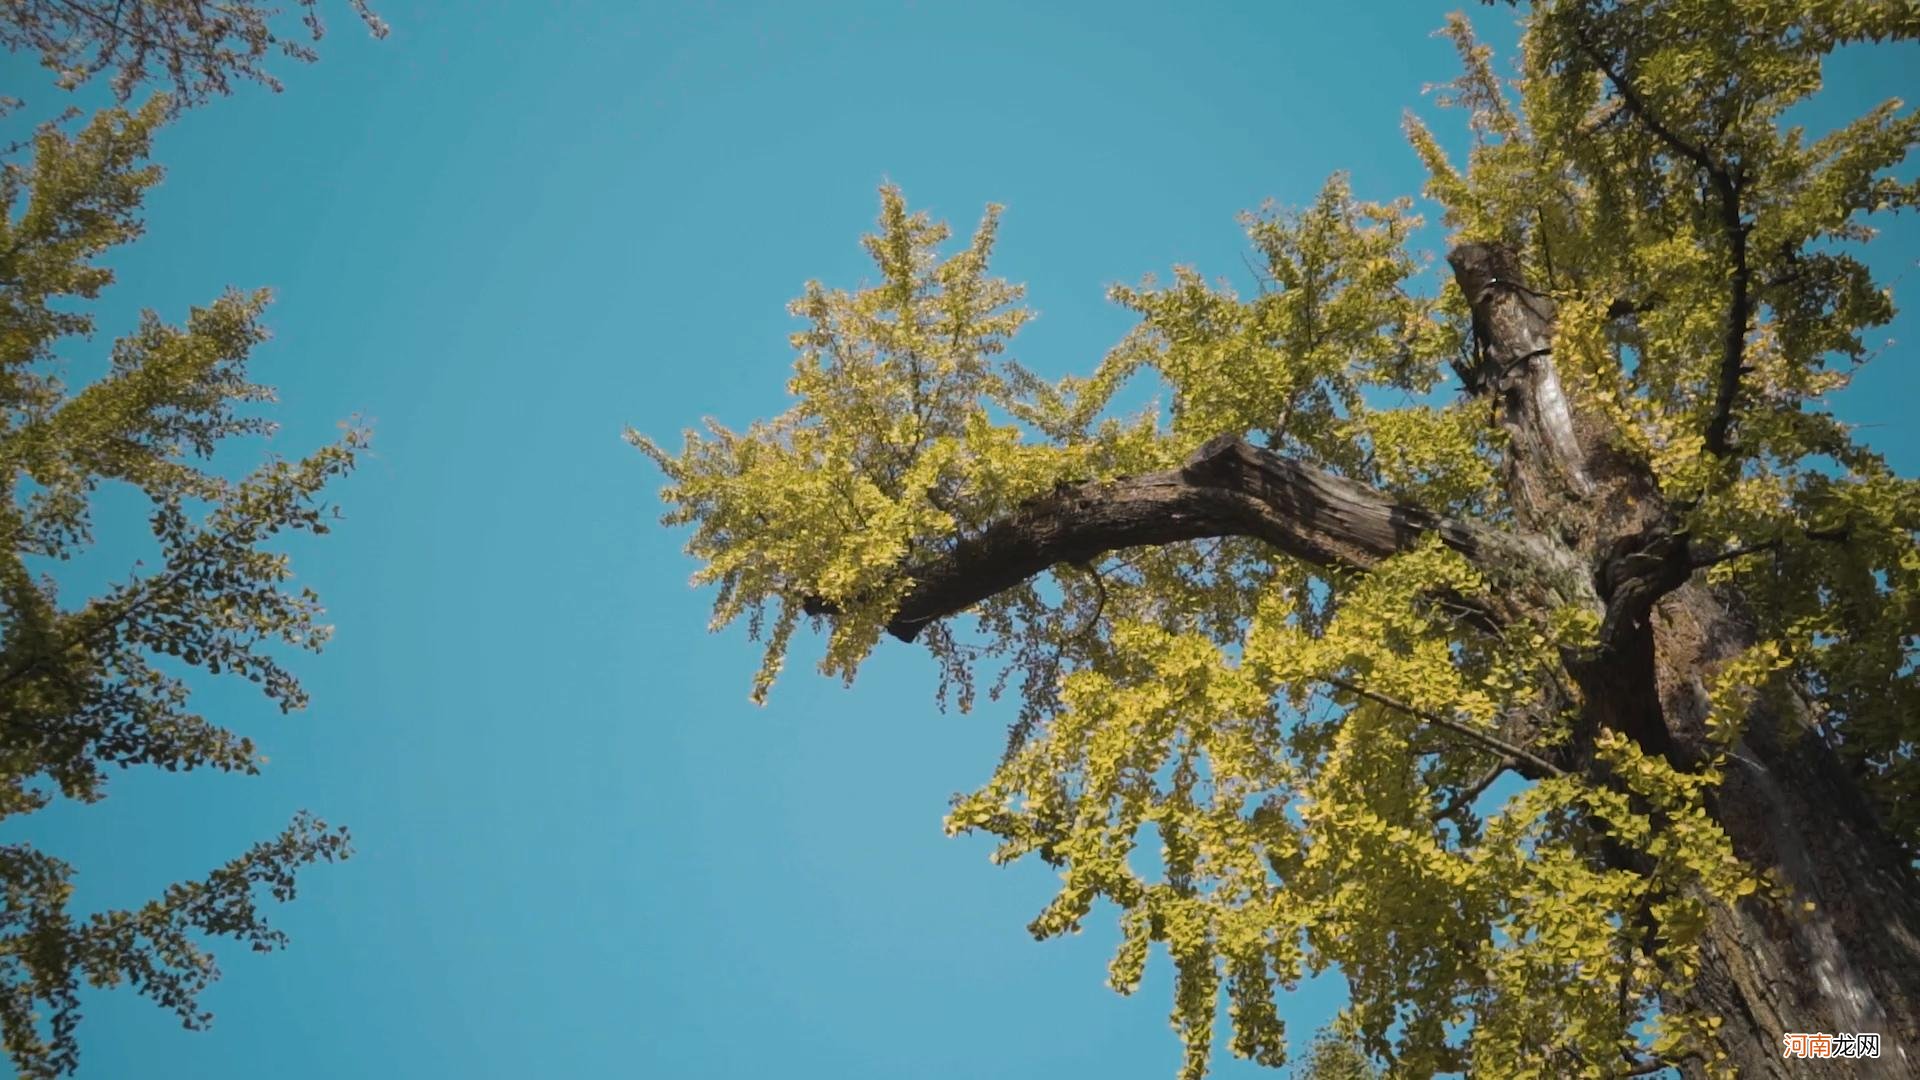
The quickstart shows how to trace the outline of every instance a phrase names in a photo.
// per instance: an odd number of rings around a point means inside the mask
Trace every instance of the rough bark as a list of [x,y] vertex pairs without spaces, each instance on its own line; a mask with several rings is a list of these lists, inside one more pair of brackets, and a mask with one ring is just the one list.
[[[1757,896],[1713,912],[1702,971],[1684,1002],[1723,1017],[1720,1042],[1741,1077],[1910,1077],[1920,1067],[1920,883],[1834,752],[1809,730],[1805,702],[1794,700],[1785,710],[1758,708],[1711,809],[1742,858],[1790,883],[1794,896],[1785,903]],[[1527,287],[1506,252],[1471,244],[1450,255],[1458,282],[1472,301],[1479,349],[1477,368],[1461,372],[1471,388],[1494,397],[1513,448],[1508,477],[1522,523],[1561,539],[1570,555],[1593,569],[1595,587],[1606,606],[1599,651],[1566,659],[1586,703],[1581,729],[1615,728],[1683,766],[1696,765],[1707,749],[1705,677],[1754,641],[1739,598],[1692,578],[1688,546],[1649,469],[1617,447],[1605,422],[1566,400],[1552,362],[1553,305]],[[1782,1055],[1785,1032],[1878,1032],[1882,1049],[1878,1061],[1789,1059]],[[1682,1062],[1683,1073],[1698,1074],[1700,1062]]]
[[[1775,869],[1793,888],[1794,897],[1783,905],[1757,897],[1714,912],[1701,973],[1687,1002],[1726,1019],[1721,1041],[1742,1077],[1911,1077],[1920,1074],[1920,891],[1907,859],[1884,831],[1854,779],[1809,723],[1806,703],[1797,697],[1756,710],[1711,808],[1748,864]],[[1657,675],[1666,724],[1676,739],[1698,739],[1705,713],[1704,674],[1751,643],[1752,633],[1736,598],[1690,582],[1658,602],[1653,615]],[[1878,1032],[1882,1049],[1880,1061],[1783,1059],[1781,1035],[1791,1032]]]
[[[1567,394],[1554,364],[1554,305],[1525,284],[1512,253],[1484,245],[1463,245],[1448,260],[1472,307],[1477,350],[1457,371],[1470,392],[1486,397],[1510,447],[1505,479],[1520,528],[1510,531],[1442,518],[1345,479],[1279,457],[1231,436],[1211,441],[1178,470],[1065,488],[954,544],[938,560],[907,569],[914,583],[887,628],[909,642],[930,622],[959,612],[1058,564],[1083,562],[1111,550],[1219,536],[1255,537],[1312,564],[1363,572],[1430,532],[1512,587],[1490,620],[1509,622],[1553,604],[1584,604],[1602,618],[1598,647],[1562,657],[1583,701],[1575,742],[1550,764],[1609,782],[1582,746],[1603,728],[1619,731],[1684,768],[1697,767],[1712,749],[1704,730],[1706,678],[1754,640],[1738,596],[1709,588],[1695,573],[1696,555],[1648,464],[1628,451],[1604,417]],[[1679,1006],[1698,1006],[1724,1018],[1719,1041],[1741,1077],[1905,1077],[1920,1074],[1920,882],[1835,754],[1810,730],[1804,701],[1782,710],[1761,706],[1711,807],[1743,859],[1786,880],[1795,893],[1789,902],[1756,897],[1713,912],[1700,977]],[[1789,1059],[1781,1053],[1786,1032],[1879,1033],[1883,1053],[1878,1061]],[[1637,870],[1635,855],[1616,850],[1616,865]]]

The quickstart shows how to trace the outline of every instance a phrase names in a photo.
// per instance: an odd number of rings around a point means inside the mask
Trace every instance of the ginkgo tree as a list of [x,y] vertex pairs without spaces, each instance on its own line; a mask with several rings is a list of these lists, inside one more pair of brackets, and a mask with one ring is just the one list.
[[[284,712],[303,708],[307,699],[283,652],[319,649],[330,635],[315,593],[291,587],[289,558],[269,546],[278,533],[326,533],[332,513],[322,490],[352,467],[367,443],[360,428],[299,461],[274,458],[236,478],[208,461],[229,440],[274,429],[258,409],[273,393],[248,379],[247,358],[265,336],[266,290],[230,291],[175,325],[145,311],[132,331],[113,343],[100,378],[74,386],[66,351],[97,328],[95,303],[115,277],[103,260],[142,233],[141,203],[162,172],[147,160],[154,132],[167,117],[249,80],[279,86],[263,65],[272,45],[294,60],[313,60],[311,48],[276,35],[278,11],[257,3],[0,1],[0,49],[35,54],[68,90],[104,73],[122,106],[152,81],[172,86],[137,109],[107,108],[73,131],[74,108],[0,152],[0,823],[18,820],[61,799],[90,804],[104,797],[112,772],[137,766],[257,773],[264,760],[252,741],[204,717],[191,706],[190,671],[251,680]],[[137,908],[78,912],[73,905],[75,865],[27,841],[0,843],[0,1042],[19,1077],[53,1078],[79,1068],[82,989],[128,986],[171,1011],[191,1030],[211,1021],[200,994],[220,973],[206,939],[225,936],[266,952],[286,942],[261,911],[261,896],[291,900],[300,868],[349,855],[347,832],[302,812],[283,830],[197,880],[180,881]],[[137,491],[149,504],[154,557],[96,595],[76,599],[62,566],[94,546],[101,489]],[[322,31],[311,0],[304,0],[302,24],[316,42]],[[363,3],[350,3],[378,37],[386,28]],[[0,117],[22,104],[0,97]]]
[[[1111,909],[1122,931],[1109,982],[1130,993],[1158,943],[1171,959],[1185,1077],[1204,1075],[1224,1011],[1230,1052],[1272,1066],[1287,1060],[1280,992],[1331,968],[1351,987],[1337,1033],[1398,1075],[1621,1076],[1672,1066],[1691,1076],[1909,1076],[1920,1063],[1920,700],[1913,667],[1920,622],[1920,489],[1859,440],[1831,406],[1894,309],[1861,256],[1874,217],[1920,199],[1903,169],[1920,117],[1892,101],[1825,133],[1788,122],[1838,47],[1920,37],[1920,6],[1871,0],[1588,0],[1534,5],[1509,78],[1458,16],[1447,24],[1464,64],[1445,101],[1469,118],[1472,148],[1456,161],[1418,117],[1405,126],[1452,238],[1443,263],[1418,251],[1414,201],[1363,203],[1338,176],[1306,207],[1247,219],[1265,286],[1243,297],[1191,270],[1113,294],[1139,323],[1088,375],[1049,382],[1006,355],[1027,314],[1021,290],[989,273],[997,211],[956,251],[945,229],[883,189],[872,288],[806,287],[789,411],[739,432],[711,423],[676,453],[629,433],[667,476],[668,523],[691,526],[699,581],[717,586],[716,626],[743,618],[768,647],[753,693],[764,697],[803,624],[827,633],[823,670],[849,679],[883,637],[925,644],[963,707],[982,676],[1017,688],[1021,706],[1003,761],[979,790],[954,800],[947,828],[999,837],[998,861],[1035,856],[1061,871],[1061,889],[1030,926],[1046,938]],[[1786,1032],[1875,1033],[1879,1058],[1835,1060],[1783,1056]],[[1127,416],[1115,394],[1147,379],[1167,406]],[[1504,801],[1487,793],[1509,773],[1525,782]]]
[[[292,586],[289,557],[271,546],[277,534],[327,532],[333,513],[324,486],[352,468],[367,438],[358,428],[298,461],[273,458],[239,478],[214,469],[207,459],[230,440],[273,430],[258,408],[273,392],[248,378],[248,356],[265,337],[266,291],[229,291],[173,325],[150,311],[113,344],[100,377],[74,386],[60,355],[97,326],[93,302],[114,279],[102,257],[141,234],[140,206],[161,171],[146,161],[154,131],[171,109],[163,96],[138,110],[106,109],[75,132],[44,126],[31,141],[29,161],[0,167],[0,821],[12,823],[61,799],[90,804],[106,796],[111,774],[130,767],[257,773],[263,759],[252,742],[193,709],[189,673],[224,674],[252,681],[284,712],[301,709],[308,698],[284,659],[289,650],[318,650],[330,635],[314,591]],[[80,990],[127,985],[175,1013],[189,1029],[208,1023],[199,993],[219,974],[207,937],[228,937],[267,952],[285,941],[261,911],[261,893],[290,900],[300,867],[349,854],[346,832],[301,812],[287,828],[200,879],[182,881],[136,909],[74,911],[72,863],[29,842],[0,843],[0,1037],[18,1076],[40,1078],[70,1074],[79,1064]],[[145,496],[155,553],[91,598],[61,591],[65,563],[94,545],[98,497],[111,487]]]
[[[258,773],[265,760],[252,741],[194,711],[191,673],[247,678],[285,713],[308,701],[284,654],[319,649],[331,635],[313,590],[292,587],[289,557],[269,546],[281,533],[327,533],[333,513],[323,489],[354,466],[368,438],[360,427],[298,461],[273,457],[241,477],[210,465],[216,450],[275,428],[259,409],[274,393],[248,378],[248,357],[266,337],[267,290],[231,290],[172,325],[149,310],[110,349],[100,377],[74,386],[69,350],[97,329],[97,301],[115,278],[105,260],[143,233],[142,202],[163,173],[148,160],[154,134],[167,118],[249,80],[280,88],[265,66],[269,53],[312,61],[313,49],[286,37],[280,10],[254,1],[0,0],[0,49],[36,56],[70,90],[103,73],[121,107],[104,109],[73,130],[74,107],[0,153],[0,823],[12,823],[61,799],[90,804],[105,797],[111,773],[133,767]],[[200,996],[220,972],[206,939],[224,937],[270,952],[287,939],[265,919],[260,899],[291,900],[301,868],[350,854],[347,832],[301,811],[287,827],[199,879],[177,882],[137,909],[74,910],[75,865],[29,842],[0,843],[0,1043],[21,1078],[71,1075],[80,1064],[81,989],[130,986],[197,1030],[212,1020]],[[145,498],[155,550],[119,581],[90,597],[76,597],[65,565],[95,545],[99,496],[113,488]],[[301,26],[314,42],[323,34],[314,0],[298,0]],[[124,106],[153,81],[171,87],[136,110]],[[377,37],[386,27],[361,0],[348,0]],[[0,97],[0,117],[23,103]]]

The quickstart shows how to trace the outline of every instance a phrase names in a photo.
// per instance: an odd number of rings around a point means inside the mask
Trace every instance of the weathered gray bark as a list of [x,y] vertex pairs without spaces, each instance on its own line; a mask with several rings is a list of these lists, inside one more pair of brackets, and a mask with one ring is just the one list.
[[[1562,657],[1584,703],[1575,738],[1551,764],[1607,783],[1591,756],[1591,737],[1607,727],[1687,769],[1701,764],[1710,749],[1705,730],[1705,678],[1754,640],[1738,596],[1711,589],[1695,573],[1696,555],[1646,463],[1620,447],[1606,420],[1567,394],[1552,360],[1553,306],[1524,283],[1512,255],[1486,245],[1464,245],[1448,258],[1473,308],[1477,353],[1457,370],[1470,392],[1487,397],[1510,445],[1506,482],[1520,527],[1510,531],[1438,517],[1350,481],[1280,458],[1229,435],[1206,445],[1180,470],[1064,489],[964,540],[937,561],[906,568],[915,582],[888,625],[891,634],[911,642],[927,623],[951,615],[1060,563],[1078,563],[1118,549],[1218,536],[1250,536],[1317,565],[1364,571],[1430,532],[1511,587],[1486,619],[1509,623],[1557,604],[1583,604],[1602,619],[1598,648]],[[1714,912],[1702,972],[1685,1001],[1723,1017],[1720,1044],[1742,1077],[1907,1077],[1920,1075],[1920,883],[1835,755],[1809,731],[1803,702],[1794,716],[1756,715],[1711,808],[1741,855],[1755,867],[1773,870],[1796,891],[1787,903],[1759,897]],[[1782,1055],[1784,1032],[1879,1033],[1882,1051],[1878,1061],[1789,1059]],[[1634,854],[1617,850],[1608,857],[1622,868],[1639,869]],[[1697,1075],[1701,1062],[1686,1061],[1681,1071]]]
[[[1777,872],[1796,892],[1788,903],[1758,897],[1715,911],[1706,944],[1706,963],[1687,1000],[1724,1018],[1720,1042],[1741,1077],[1912,1077],[1920,1069],[1920,883],[1835,755],[1809,731],[1802,702],[1795,716],[1755,715],[1711,809],[1744,860]],[[1754,640],[1739,599],[1693,578],[1689,547],[1647,466],[1617,448],[1605,423],[1565,398],[1550,356],[1553,307],[1527,287],[1507,253],[1471,244],[1450,256],[1457,280],[1473,304],[1481,359],[1476,370],[1462,373],[1471,387],[1494,396],[1514,447],[1509,478],[1523,524],[1561,538],[1570,554],[1590,567],[1606,610],[1598,656],[1566,658],[1587,703],[1582,728],[1613,727],[1683,766],[1696,765],[1706,750],[1704,677]],[[1790,1059],[1782,1055],[1785,1032],[1878,1032],[1882,1050],[1878,1061]],[[1683,1062],[1682,1072],[1697,1074],[1699,1062]]]
[[[1920,889],[1903,855],[1879,826],[1858,787],[1823,741],[1811,732],[1804,703],[1793,701],[1791,716],[1755,715],[1712,806],[1714,814],[1748,864],[1776,869],[1795,889],[1794,899],[1783,905],[1757,897],[1714,913],[1702,971],[1688,1002],[1725,1018],[1721,1042],[1743,1077],[1912,1077],[1920,1074]],[[1691,582],[1659,601],[1652,618],[1663,721],[1677,740],[1698,738],[1705,710],[1700,673],[1751,643],[1751,633],[1736,602]],[[1881,1038],[1881,1060],[1785,1060],[1780,1036],[1790,1032],[1877,1032]],[[1816,905],[1812,913],[1795,910],[1804,901]]]

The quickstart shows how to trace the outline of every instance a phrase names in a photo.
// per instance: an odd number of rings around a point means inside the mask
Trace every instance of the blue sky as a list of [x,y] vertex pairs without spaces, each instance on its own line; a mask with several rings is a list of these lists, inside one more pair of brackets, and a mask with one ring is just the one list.
[[[998,272],[1027,283],[1040,314],[1016,352],[1045,374],[1088,369],[1128,325],[1103,289],[1186,261],[1213,275],[1243,275],[1238,210],[1311,198],[1329,171],[1348,169],[1362,198],[1416,192],[1421,174],[1399,135],[1400,113],[1455,70],[1450,45],[1430,37],[1447,4],[524,4],[473,4],[378,3],[395,33],[371,43],[340,4],[319,66],[288,71],[284,95],[251,90],[187,115],[158,139],[168,178],[149,200],[149,237],[115,258],[102,335],[127,328],[142,305],[175,319],[231,284],[279,292],[255,374],[281,391],[279,452],[299,454],[357,412],[375,423],[375,456],[336,492],[347,518],[335,535],[294,548],[301,580],[322,592],[339,635],[326,654],[300,663],[315,705],[289,720],[239,686],[210,683],[200,704],[261,743],[273,762],[262,778],[122,774],[103,805],[38,814],[24,832],[81,867],[79,906],[129,905],[228,859],[304,806],[354,829],[357,858],[311,874],[279,919],[294,945],[268,958],[225,949],[212,1031],[195,1035],[129,992],[88,998],[83,1078],[377,1077],[910,1078],[1171,1077],[1178,1061],[1164,962],[1132,1000],[1102,986],[1113,935],[1103,919],[1078,938],[1035,945],[1022,928],[1051,894],[1045,867],[990,868],[984,843],[941,836],[946,798],[985,779],[1003,743],[1008,709],[937,714],[929,663],[907,647],[882,648],[851,693],[795,662],[765,709],[746,701],[757,652],[739,633],[704,635],[708,597],[688,588],[682,536],[656,526],[658,475],[618,437],[624,424],[666,437],[710,414],[737,425],[783,408],[788,301],[808,278],[852,286],[868,273],[859,246],[886,178],[964,231],[990,200],[1007,204]],[[1920,465],[1920,439],[1899,425],[1920,379],[1894,353],[1864,376],[1844,408],[1909,475]],[[1833,116],[1898,91],[1910,48],[1834,71]],[[1322,989],[1286,1003],[1301,1042],[1337,1004]],[[1913,266],[1917,232],[1903,221],[1875,260],[1892,274]],[[138,545],[110,531],[100,557],[74,572],[122,573]],[[1508,9],[1474,7],[1487,39],[1509,43]],[[1223,1056],[1216,1076],[1257,1074]],[[11,58],[10,86],[39,78]]]

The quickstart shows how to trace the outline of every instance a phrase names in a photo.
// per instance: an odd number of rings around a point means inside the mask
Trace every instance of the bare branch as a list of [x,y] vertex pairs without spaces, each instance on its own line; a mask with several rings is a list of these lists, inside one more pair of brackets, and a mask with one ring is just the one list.
[[1502,758],[1486,771],[1474,782],[1459,790],[1443,809],[1432,816],[1436,823],[1443,820],[1456,819],[1459,814],[1470,807],[1501,777],[1514,769],[1517,763],[1510,758]]
[[[1777,551],[1782,546],[1783,538],[1777,537],[1763,541],[1712,551],[1693,549],[1690,558],[1692,569],[1701,569],[1754,554]],[[1840,542],[1848,538],[1849,532],[1844,528],[1807,530],[1804,534],[1805,539],[1826,542]]]

